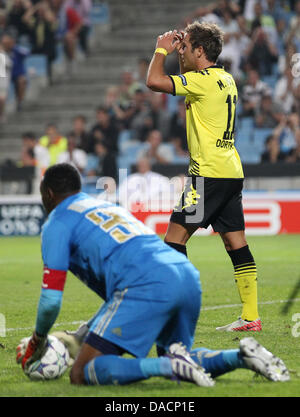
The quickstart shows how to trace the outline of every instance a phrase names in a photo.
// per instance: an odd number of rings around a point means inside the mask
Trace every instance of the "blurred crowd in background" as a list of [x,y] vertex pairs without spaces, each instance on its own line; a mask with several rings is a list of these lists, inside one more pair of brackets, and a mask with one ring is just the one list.
[[[244,163],[277,162],[300,163],[300,1],[265,0],[261,1],[250,0],[232,1],[220,0],[198,8],[189,16],[184,16],[176,29],[182,29],[194,20],[216,22],[224,32],[224,47],[218,62],[235,77],[240,97],[237,108],[236,146]],[[73,164],[81,171],[83,177],[109,176],[117,179],[117,168],[131,169],[138,161],[147,159],[148,171],[155,164],[182,164],[185,172],[189,159],[186,140],[185,123],[185,104],[182,98],[153,92],[147,89],[145,81],[151,56],[137,57],[136,68],[123,68],[119,84],[107,86],[106,94],[96,110],[94,120],[88,120],[79,113],[70,123],[70,130],[62,133],[57,125],[49,122],[42,137],[36,137],[35,132],[24,132],[19,166],[37,166],[44,168],[57,162],[68,162]],[[54,42],[63,42],[65,54],[71,67],[78,46],[88,55],[89,10],[92,0],[44,0],[40,1],[26,0],[0,0],[0,17],[1,49],[11,57],[11,78],[15,85],[20,107],[24,91],[22,58],[26,52],[24,39],[30,40],[31,51],[43,52],[48,57],[49,69],[48,75],[51,82],[51,64],[55,58]],[[166,72],[174,74],[179,71],[176,53],[166,59]],[[1,111],[1,101],[5,100],[5,84],[0,88],[0,115]]]
[[62,45],[66,59],[68,72],[72,72],[78,44],[83,54],[88,55],[88,38],[90,27],[90,15],[92,7],[92,0],[0,0],[0,53],[5,55],[6,76],[0,78],[0,119],[4,114],[4,107],[8,96],[11,82],[14,87],[17,106],[17,110],[21,110],[26,90],[26,73],[25,58],[33,54],[41,54],[46,57],[47,75],[50,85],[53,81],[52,72],[53,64],[57,56],[58,45]]

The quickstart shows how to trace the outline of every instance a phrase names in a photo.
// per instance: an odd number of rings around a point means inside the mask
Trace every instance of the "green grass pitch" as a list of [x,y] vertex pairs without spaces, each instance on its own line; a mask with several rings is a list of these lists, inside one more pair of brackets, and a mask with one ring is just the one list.
[[[262,378],[247,370],[238,370],[217,378],[214,388],[201,388],[188,383],[179,384],[162,378],[154,378],[126,386],[92,387],[77,387],[69,384],[68,371],[61,379],[47,382],[31,382],[24,374],[15,361],[15,349],[20,339],[31,334],[35,322],[36,310],[41,286],[42,268],[39,238],[0,238],[0,312],[6,319],[6,337],[0,337],[0,396],[18,397],[28,396],[41,397],[45,396],[92,397],[206,397],[270,396],[275,397],[300,396],[300,375],[299,342],[300,328],[293,319],[293,315],[300,312],[300,295],[286,316],[281,315],[280,310],[300,275],[299,253],[300,243],[300,235],[282,235],[272,237],[249,237],[248,241],[258,267],[259,310],[263,325],[263,331],[255,335],[258,341],[284,360],[291,373],[291,381],[284,383],[273,383]],[[239,339],[250,334],[216,332],[215,327],[226,324],[236,319],[241,311],[239,298],[233,277],[233,268],[220,240],[217,236],[191,238],[188,246],[189,258],[200,271],[203,292],[202,309],[195,336],[195,347],[203,346],[214,349],[226,349],[238,347]],[[57,329],[74,329],[78,326],[72,323],[88,319],[99,307],[100,299],[69,273],[64,296],[63,306],[57,321]],[[156,355],[153,348],[149,356]]]

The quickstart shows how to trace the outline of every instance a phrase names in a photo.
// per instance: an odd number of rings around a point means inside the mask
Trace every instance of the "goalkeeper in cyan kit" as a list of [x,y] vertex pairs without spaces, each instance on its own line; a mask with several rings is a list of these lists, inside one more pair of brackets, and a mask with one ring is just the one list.
[[[20,344],[17,349],[17,360],[26,372],[28,366],[43,355],[48,334],[60,311],[68,269],[100,297],[106,301],[90,321],[74,333],[60,332],[59,338],[66,344],[74,360],[70,375],[71,383],[95,385],[108,384],[125,384],[157,376],[192,382],[200,386],[214,386],[214,377],[239,368],[245,368],[258,372],[273,381],[285,381],[289,379],[289,373],[283,362],[274,356],[252,338],[242,339],[238,349],[213,351],[203,348],[192,349],[195,330],[198,321],[201,304],[201,290],[199,273],[186,257],[168,246],[150,229],[123,208],[101,200],[92,198],[81,191],[80,175],[75,168],[67,164],[58,164],[48,168],[41,183],[42,200],[46,211],[49,215],[42,231],[42,254],[44,265],[43,280],[37,315],[35,330],[29,342]],[[157,348],[158,358],[150,358],[146,356],[155,343]],[[135,359],[123,358],[123,353],[130,353]]]

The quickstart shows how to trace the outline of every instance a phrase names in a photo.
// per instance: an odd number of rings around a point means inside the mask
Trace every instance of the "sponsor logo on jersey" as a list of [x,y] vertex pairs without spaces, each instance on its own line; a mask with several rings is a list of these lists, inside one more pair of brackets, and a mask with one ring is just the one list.
[[231,149],[229,150],[233,149],[234,145],[232,141],[227,140],[223,140],[219,139],[216,142],[216,147],[218,148]]

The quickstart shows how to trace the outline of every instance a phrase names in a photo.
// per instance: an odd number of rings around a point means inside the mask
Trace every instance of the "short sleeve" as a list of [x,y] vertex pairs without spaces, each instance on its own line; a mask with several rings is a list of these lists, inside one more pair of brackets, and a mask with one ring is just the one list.
[[42,255],[44,266],[50,269],[63,271],[67,271],[69,269],[70,251],[70,237],[71,231],[65,224],[60,221],[56,220],[50,221],[44,225],[42,233]]
[[174,89],[173,95],[180,96],[191,96],[200,97],[204,95],[207,88],[207,78],[199,73],[197,72],[186,72],[188,73],[177,75],[171,75],[170,77],[173,83]]

